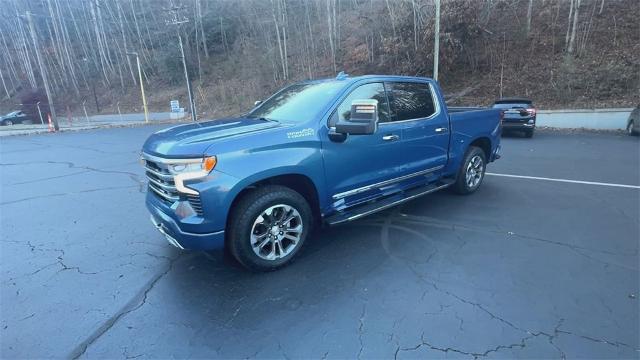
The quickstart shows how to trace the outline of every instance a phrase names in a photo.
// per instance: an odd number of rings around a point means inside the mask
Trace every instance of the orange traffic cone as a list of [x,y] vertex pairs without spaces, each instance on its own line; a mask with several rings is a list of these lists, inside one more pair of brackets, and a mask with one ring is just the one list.
[[48,116],[48,132],[55,132],[55,129],[52,123],[51,115],[49,113]]

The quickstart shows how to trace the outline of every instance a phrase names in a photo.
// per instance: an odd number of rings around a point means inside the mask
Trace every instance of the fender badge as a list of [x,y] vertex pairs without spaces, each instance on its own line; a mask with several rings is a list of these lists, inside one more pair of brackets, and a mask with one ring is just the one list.
[[302,137],[313,136],[315,133],[314,129],[310,128],[306,128],[298,131],[290,132],[287,133],[287,137],[290,139],[298,138]]

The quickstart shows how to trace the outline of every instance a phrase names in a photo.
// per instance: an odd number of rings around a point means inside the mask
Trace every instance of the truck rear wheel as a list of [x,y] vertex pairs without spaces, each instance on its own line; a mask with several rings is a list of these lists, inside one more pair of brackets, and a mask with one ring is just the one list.
[[456,180],[452,188],[456,193],[464,195],[473,193],[479,188],[484,178],[487,163],[484,151],[480,147],[470,146],[464,158],[461,166],[458,172]]
[[274,270],[291,262],[300,250],[311,229],[312,223],[312,213],[308,203],[302,195],[287,187],[275,185],[268,185],[253,190],[240,199],[230,214],[227,242],[230,252],[243,266],[254,271],[267,271]]

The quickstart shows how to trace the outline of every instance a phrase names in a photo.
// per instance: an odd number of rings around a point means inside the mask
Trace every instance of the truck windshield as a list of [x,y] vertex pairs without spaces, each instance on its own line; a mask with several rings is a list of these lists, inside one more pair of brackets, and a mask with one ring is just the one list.
[[249,118],[262,118],[290,123],[297,123],[307,121],[317,116],[330,100],[334,98],[339,91],[345,86],[345,82],[333,81],[305,84],[297,84],[287,87],[276,94],[248,114]]

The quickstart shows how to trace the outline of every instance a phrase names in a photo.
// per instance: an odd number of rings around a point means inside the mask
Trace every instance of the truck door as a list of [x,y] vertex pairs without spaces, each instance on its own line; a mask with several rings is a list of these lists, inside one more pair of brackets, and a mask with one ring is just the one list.
[[[433,86],[427,82],[389,82],[384,84],[388,94],[393,124],[401,125],[402,150],[402,156],[408,168],[415,172],[425,171],[431,169],[437,174],[446,164],[448,159],[449,137],[449,120],[447,115],[441,108]],[[380,128],[384,130],[385,124],[380,124]]]
[[338,210],[382,196],[397,190],[398,183],[402,181],[404,176],[413,172],[414,161],[407,161],[408,151],[402,141],[403,130],[407,127],[407,123],[391,121],[390,110],[384,83],[378,82],[360,85],[354,89],[340,101],[330,117],[327,125],[329,129],[341,118],[346,120],[350,116],[351,104],[353,100],[374,99],[378,101],[378,111],[379,125],[376,133],[369,135],[347,135],[343,141],[331,139],[327,133],[322,135],[323,156],[325,168],[326,187],[334,208]]

